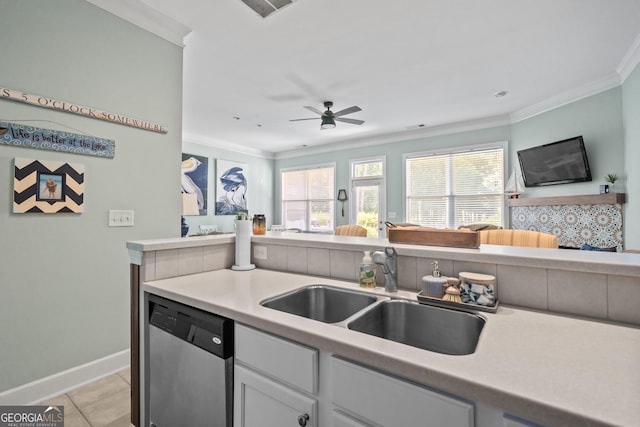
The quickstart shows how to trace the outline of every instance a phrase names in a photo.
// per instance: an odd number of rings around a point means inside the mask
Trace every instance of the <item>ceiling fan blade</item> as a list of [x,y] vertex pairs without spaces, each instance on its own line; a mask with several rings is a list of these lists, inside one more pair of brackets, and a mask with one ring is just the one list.
[[324,113],[322,112],[316,108],[311,106],[305,106],[303,107],[317,114],[321,115]]
[[315,118],[308,118],[294,119],[289,120],[291,121],[298,121],[313,120],[317,120],[321,118],[319,117]]
[[357,106],[354,106],[347,108],[335,113],[334,114],[335,117],[338,117],[343,115],[350,114],[356,112],[361,111],[361,108]]
[[345,118],[335,117],[334,120],[337,121],[348,123],[356,125],[361,125],[365,122],[364,121],[355,119]]

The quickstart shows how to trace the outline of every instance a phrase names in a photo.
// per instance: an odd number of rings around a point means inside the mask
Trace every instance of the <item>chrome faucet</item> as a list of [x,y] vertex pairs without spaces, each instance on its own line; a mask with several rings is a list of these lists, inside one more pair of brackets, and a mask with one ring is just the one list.
[[374,263],[381,266],[384,274],[385,292],[397,292],[397,253],[393,247],[386,247],[383,252],[382,250],[372,252],[372,259]]

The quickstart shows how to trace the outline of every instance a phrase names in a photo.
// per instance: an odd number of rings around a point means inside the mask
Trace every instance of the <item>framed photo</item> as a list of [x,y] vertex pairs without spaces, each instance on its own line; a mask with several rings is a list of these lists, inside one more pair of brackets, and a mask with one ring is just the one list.
[[182,153],[181,174],[181,192],[195,195],[198,207],[199,215],[207,215],[208,171],[208,158],[192,154]]
[[63,201],[63,191],[65,179],[65,175],[38,172],[38,191],[36,196],[36,200],[41,201]]
[[84,165],[19,158],[14,158],[14,194],[13,213],[60,213],[64,212],[77,213],[83,212],[84,192]]
[[218,159],[216,166],[216,202],[215,215],[235,215],[239,213],[248,213],[247,204],[247,189],[248,185],[247,178],[247,164],[236,162]]

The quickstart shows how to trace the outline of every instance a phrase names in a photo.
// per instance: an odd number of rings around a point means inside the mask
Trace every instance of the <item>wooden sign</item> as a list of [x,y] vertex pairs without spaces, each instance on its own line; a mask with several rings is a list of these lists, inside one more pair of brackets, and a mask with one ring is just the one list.
[[90,107],[82,106],[42,96],[29,94],[19,91],[6,88],[0,87],[0,99],[6,99],[21,102],[46,108],[54,109],[106,121],[160,133],[167,133],[167,129],[164,126],[144,120],[128,117],[123,115],[95,109]]
[[77,154],[113,158],[115,154],[115,141],[107,139],[90,136],[28,126],[5,122],[0,122],[0,145],[6,145],[17,146],[63,152]]

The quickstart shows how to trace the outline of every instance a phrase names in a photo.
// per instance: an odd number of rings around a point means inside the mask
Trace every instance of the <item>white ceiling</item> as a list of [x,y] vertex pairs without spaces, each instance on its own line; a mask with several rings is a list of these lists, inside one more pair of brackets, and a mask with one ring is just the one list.
[[[283,157],[306,144],[308,151],[328,144],[332,147],[413,138],[430,131],[459,125],[475,126],[513,122],[567,102],[619,85],[637,62],[640,49],[640,0],[393,0],[299,0],[264,19],[238,0],[139,0],[189,28],[191,32],[184,40],[184,87],[183,140],[223,147],[242,146],[244,151]],[[322,101],[334,101],[334,112],[357,104],[363,110],[345,117],[364,120],[363,126],[339,123],[335,129],[320,131],[320,120],[289,122],[293,119],[317,116],[302,106],[312,106],[322,110]],[[494,92],[507,91],[506,97],[496,98]]]

